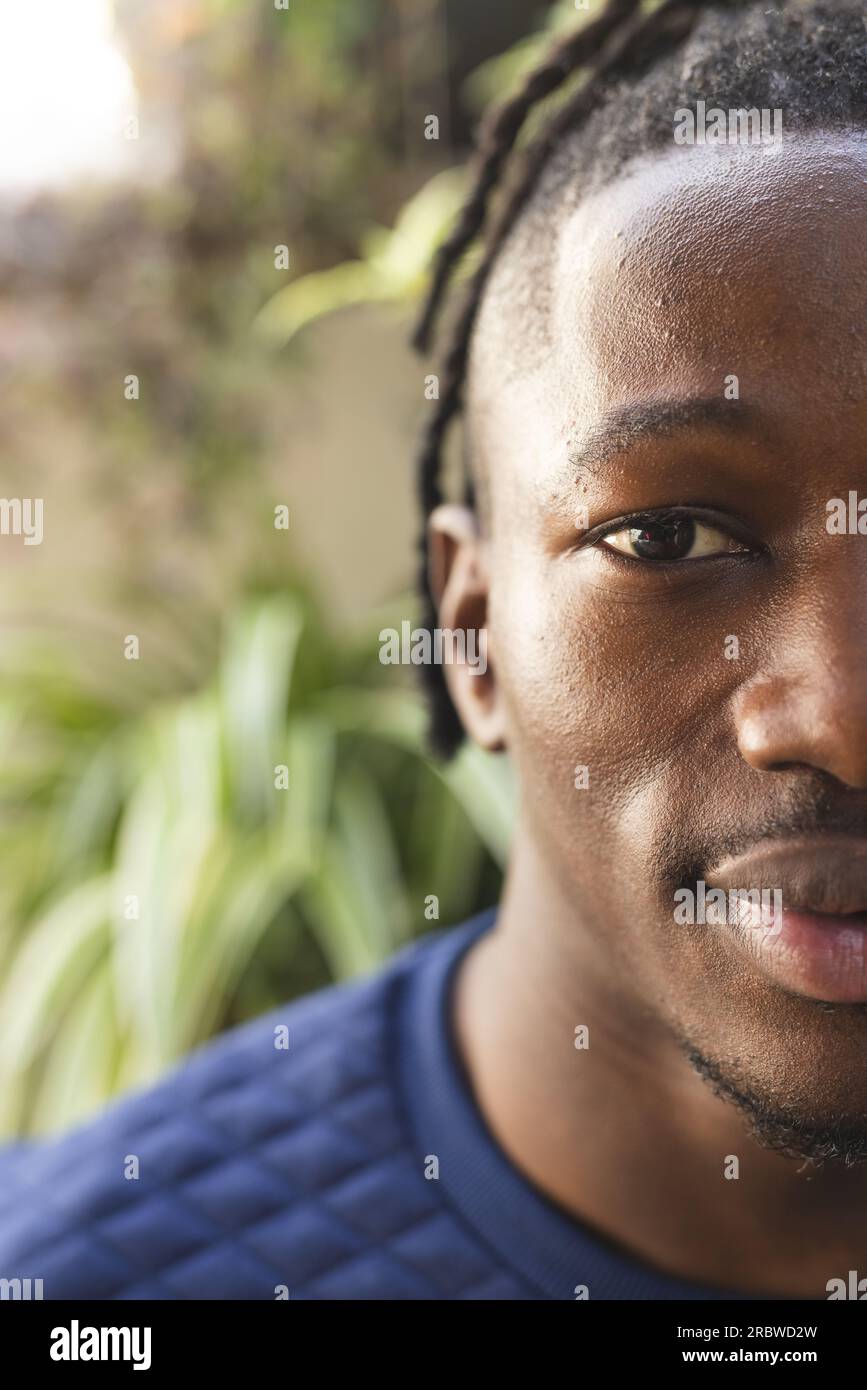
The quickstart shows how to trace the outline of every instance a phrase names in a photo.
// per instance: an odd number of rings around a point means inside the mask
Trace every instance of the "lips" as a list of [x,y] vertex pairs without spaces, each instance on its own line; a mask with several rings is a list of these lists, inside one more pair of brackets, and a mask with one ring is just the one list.
[[717,930],[729,933],[735,948],[747,955],[766,977],[790,991],[819,1000],[842,1003],[867,1002],[867,840],[851,837],[818,836],[794,840],[760,842],[747,853],[724,860],[706,873],[707,886],[725,891],[779,890],[782,911],[748,923],[736,918]]

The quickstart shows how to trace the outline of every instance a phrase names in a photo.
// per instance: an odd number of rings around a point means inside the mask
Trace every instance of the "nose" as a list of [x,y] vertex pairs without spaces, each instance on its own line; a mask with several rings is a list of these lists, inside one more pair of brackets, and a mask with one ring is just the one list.
[[765,665],[738,693],[734,701],[738,749],[750,767],[763,771],[781,771],[797,765],[826,772],[852,789],[867,789],[867,617],[863,581],[854,597],[851,581],[846,599],[839,595],[820,609],[814,591],[802,621],[787,622],[777,629],[772,666]]

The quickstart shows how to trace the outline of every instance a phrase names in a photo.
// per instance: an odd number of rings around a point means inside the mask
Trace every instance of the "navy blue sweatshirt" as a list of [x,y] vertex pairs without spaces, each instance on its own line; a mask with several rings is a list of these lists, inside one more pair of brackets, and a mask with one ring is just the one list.
[[734,1295],[675,1280],[639,1263],[560,1210],[519,1173],[492,1138],[474,1101],[448,1025],[449,984],[462,953],[495,919],[493,911],[448,932],[438,932],[406,948],[373,977],[321,990],[232,1031],[199,1049],[151,1089],[128,1096],[82,1127],[56,1140],[14,1145],[0,1152],[0,1278],[41,1279],[45,1299],[381,1299],[574,1300],[583,1286],[591,1299],[715,1299]]

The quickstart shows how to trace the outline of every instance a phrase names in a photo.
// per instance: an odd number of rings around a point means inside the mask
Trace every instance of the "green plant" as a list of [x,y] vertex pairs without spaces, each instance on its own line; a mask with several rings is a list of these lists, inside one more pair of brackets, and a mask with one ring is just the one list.
[[[403,207],[391,229],[373,226],[360,239],[360,257],[303,275],[268,298],[256,317],[253,330],[260,341],[272,347],[284,347],[304,326],[332,312],[355,304],[376,302],[398,304],[415,301],[427,283],[434,254],[459,212],[467,186],[467,170],[460,167],[442,170],[432,176]],[[554,36],[572,29],[590,18],[590,9],[576,6],[575,0],[561,0],[544,14],[541,27],[503,53],[480,65],[464,83],[468,107],[479,112],[513,88],[538,62]],[[565,96],[558,93],[542,106],[528,125],[532,133]],[[464,280],[478,264],[479,247],[469,250],[456,277]]]
[[[301,276],[271,297],[257,315],[253,330],[261,340],[273,346],[286,345],[304,325],[338,309],[362,302],[412,302],[425,286],[433,255],[460,207],[467,179],[464,170],[449,169],[436,174],[405,204],[392,228],[372,227],[362,239],[362,257]],[[462,272],[467,275],[472,262],[470,257]]]
[[510,791],[508,765],[469,748],[447,769],[433,764],[424,753],[422,708],[410,684],[395,686],[395,668],[380,666],[375,638],[337,640],[308,596],[301,590],[250,597],[228,618],[214,675],[200,690],[136,703],[92,694],[80,666],[32,659],[10,672],[0,716],[5,752],[0,783],[0,841],[16,871],[2,887],[4,965],[0,979],[0,1130],[9,1133],[60,1130],[126,1088],[145,1084],[211,1034],[321,983],[372,969],[428,925],[424,900],[436,893],[442,921],[454,920],[494,897],[509,835]]

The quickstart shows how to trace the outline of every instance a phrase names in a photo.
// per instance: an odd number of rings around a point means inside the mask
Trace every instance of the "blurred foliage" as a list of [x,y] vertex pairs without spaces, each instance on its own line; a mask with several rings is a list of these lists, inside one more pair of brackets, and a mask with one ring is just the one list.
[[[367,230],[360,246],[364,257],[302,276],[270,298],[258,315],[253,328],[263,340],[283,345],[289,342],[297,331],[325,314],[355,303],[414,300],[426,285],[433,255],[449,228],[465,195],[466,181],[463,170],[447,170],[433,177],[402,209],[392,229],[374,227]],[[464,276],[471,270],[470,257],[462,268]]]
[[509,839],[509,765],[469,747],[448,767],[431,762],[424,753],[423,714],[412,690],[383,686],[375,638],[336,639],[301,587],[250,599],[227,622],[216,672],[202,689],[179,700],[157,701],[135,714],[90,696],[52,650],[52,681],[38,652],[26,651],[6,682],[0,712],[4,755],[0,764],[0,840],[4,861],[17,867],[2,883],[2,972],[0,976],[0,1131],[21,1133],[63,1128],[120,1090],[145,1083],[210,1035],[311,987],[371,969],[431,923],[424,916],[427,896],[437,894],[441,920],[458,920],[495,889]]
[[[285,346],[304,327],[330,312],[364,302],[398,302],[415,299],[424,290],[434,253],[455,220],[468,186],[465,167],[435,174],[402,208],[392,229],[370,226],[360,239],[362,256],[300,277],[271,297],[259,312],[254,327],[261,341]],[[515,89],[523,76],[532,70],[554,38],[590,20],[590,8],[577,10],[575,0],[560,0],[548,10],[538,30],[476,68],[463,84],[469,108],[479,112]],[[564,90],[537,104],[518,143],[525,144],[569,96],[575,83],[567,83]],[[471,274],[481,255],[478,245],[467,252],[455,273],[456,283]]]
[[541,59],[546,49],[557,36],[576,29],[594,17],[592,0],[588,0],[586,7],[579,7],[574,0],[556,0],[542,16],[542,21],[536,30],[514,44],[505,52],[497,54],[478,66],[469,76],[465,85],[466,96],[473,109],[481,110],[516,88],[521,80]]

